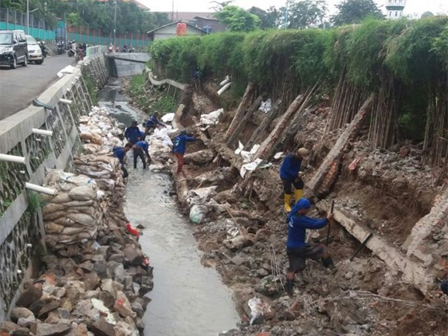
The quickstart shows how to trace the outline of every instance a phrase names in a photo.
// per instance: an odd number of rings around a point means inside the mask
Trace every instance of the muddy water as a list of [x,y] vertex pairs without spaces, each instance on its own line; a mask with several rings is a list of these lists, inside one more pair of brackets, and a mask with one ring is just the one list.
[[[145,228],[140,239],[143,251],[149,255],[154,269],[154,290],[147,295],[153,300],[148,306],[144,319],[146,325],[145,336],[211,336],[235,327],[239,319],[229,290],[221,281],[220,277],[214,269],[203,267],[200,262],[201,255],[198,250],[187,219],[182,216],[178,210],[176,202],[168,195],[173,186],[169,175],[142,170],[140,162],[137,170],[128,165],[129,174],[125,210],[127,217],[134,226],[142,224]],[[133,120],[143,121],[143,116],[126,105],[126,99],[117,93],[121,86],[111,83],[103,93],[100,104],[107,107],[119,121],[127,125]],[[115,101],[115,107],[112,107],[111,100]],[[132,162],[129,156],[127,162]]]

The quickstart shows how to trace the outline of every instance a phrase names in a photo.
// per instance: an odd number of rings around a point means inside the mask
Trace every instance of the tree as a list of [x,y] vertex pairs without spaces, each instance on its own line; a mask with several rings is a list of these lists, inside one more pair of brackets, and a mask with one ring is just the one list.
[[425,18],[434,16],[434,14],[432,12],[428,11],[424,12],[421,16],[421,18]]
[[323,23],[325,17],[327,12],[327,3],[323,0],[305,0],[292,3],[289,9],[288,28],[305,29],[305,28],[316,27]]
[[261,29],[265,29],[278,28],[279,24],[280,13],[276,8],[272,6],[266,11],[254,6],[249,9],[249,12],[257,16],[260,20],[260,27]]
[[260,25],[260,21],[259,17],[239,7],[235,6],[225,6],[219,11],[214,14],[215,17],[223,23],[227,25],[227,29],[230,31],[234,31],[245,32],[256,30]]
[[334,25],[339,26],[345,24],[352,24],[359,23],[367,17],[372,17],[380,19],[384,19],[384,15],[374,2],[373,0],[346,0],[335,6],[339,11],[339,13],[331,18]]

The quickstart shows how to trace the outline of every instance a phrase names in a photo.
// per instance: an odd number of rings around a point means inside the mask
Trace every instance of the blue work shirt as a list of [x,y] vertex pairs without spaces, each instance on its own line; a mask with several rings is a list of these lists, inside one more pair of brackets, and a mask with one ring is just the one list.
[[145,122],[145,127],[150,128],[156,128],[157,125],[164,126],[164,124],[158,120],[158,118],[153,115]]
[[283,179],[288,179],[292,180],[296,179],[300,170],[302,160],[296,158],[294,154],[288,154],[283,161],[280,167],[280,177]]
[[137,142],[139,137],[141,137],[141,133],[140,129],[136,126],[134,127],[128,127],[125,132],[125,136],[128,140],[134,142],[132,143],[136,143]]
[[196,139],[195,137],[191,137],[184,134],[180,134],[182,135],[177,136],[174,141],[173,152],[175,153],[184,154],[186,149],[186,142],[189,141],[196,141]]
[[123,147],[114,147],[113,149],[113,153],[114,157],[118,158],[121,164],[124,164],[124,160],[126,153]]
[[147,142],[145,141],[138,141],[135,145],[140,148],[142,148],[145,152],[148,151],[149,146]]
[[287,248],[300,248],[305,246],[306,236],[306,229],[316,230],[324,227],[328,224],[328,220],[326,218],[322,219],[316,219],[295,213],[292,215],[288,215],[288,229]]

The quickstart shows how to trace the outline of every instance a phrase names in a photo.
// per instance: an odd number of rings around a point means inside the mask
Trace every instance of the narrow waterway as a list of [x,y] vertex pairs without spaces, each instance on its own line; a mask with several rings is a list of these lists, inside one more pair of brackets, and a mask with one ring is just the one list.
[[[211,336],[235,327],[239,319],[230,291],[222,282],[218,273],[213,269],[203,267],[200,262],[201,255],[188,222],[178,210],[176,202],[169,194],[172,189],[172,181],[168,175],[141,169],[141,162],[136,170],[128,165],[129,174],[125,210],[127,217],[134,226],[141,224],[145,227],[140,242],[144,252],[150,256],[151,264],[154,268],[154,290],[147,295],[153,300],[148,306],[144,319],[146,325],[145,336]],[[141,121],[144,117],[126,105],[124,97],[117,93],[121,86],[116,82],[104,89],[100,105],[107,106],[117,119],[127,125],[134,119]],[[118,107],[113,108],[111,104],[112,99]],[[127,161],[132,163],[130,156]]]

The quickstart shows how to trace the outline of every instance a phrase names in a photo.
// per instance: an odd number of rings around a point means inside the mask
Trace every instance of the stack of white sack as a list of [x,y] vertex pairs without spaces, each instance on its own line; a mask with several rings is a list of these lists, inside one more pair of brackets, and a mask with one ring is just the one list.
[[48,170],[47,175],[44,180],[44,185],[58,191],[55,195],[44,200],[44,204],[42,211],[46,236],[46,242],[48,247],[53,250],[58,250],[63,249],[68,245],[96,238],[100,226],[103,218],[103,212],[101,208],[99,191],[96,182],[87,176],[70,174],[59,170]]
[[117,193],[124,193],[124,188],[125,188],[123,176],[120,166],[119,160],[110,154],[108,155],[82,154],[77,158],[73,160],[78,174],[83,174],[95,180],[99,188],[109,196],[112,196]]
[[123,141],[119,139],[123,134],[123,130],[119,127],[119,123],[109,115],[106,109],[101,107],[93,107],[92,112],[87,116],[81,116],[79,120],[80,122],[79,128],[81,140],[85,143],[84,148],[84,153],[89,154],[102,153],[106,153],[116,146],[124,146]]

